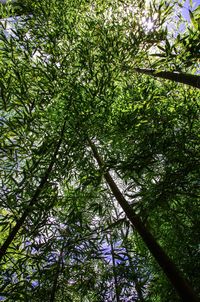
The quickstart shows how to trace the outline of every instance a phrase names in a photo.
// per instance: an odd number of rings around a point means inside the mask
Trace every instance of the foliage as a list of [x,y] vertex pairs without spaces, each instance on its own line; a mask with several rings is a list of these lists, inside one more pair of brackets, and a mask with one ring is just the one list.
[[[199,138],[199,90],[172,82],[158,81],[148,76],[135,73],[134,67],[152,67],[197,73],[197,65],[192,50],[197,54],[199,32],[195,26],[186,30],[183,37],[172,38],[165,25],[173,19],[175,1],[173,5],[160,1],[152,1],[150,5],[144,1],[47,1],[26,1],[1,6],[0,61],[0,119],[1,201],[0,224],[0,244],[4,242],[15,225],[25,212],[25,219],[1,262],[1,272],[0,295],[7,301],[138,301],[179,301],[177,295],[112,196],[104,179],[102,170],[97,165],[88,142],[88,137],[95,142],[104,161],[105,169],[109,170],[119,187],[143,222],[189,280],[195,291],[199,292],[199,178],[198,164],[200,151]],[[160,50],[159,55],[154,53],[155,49]]]

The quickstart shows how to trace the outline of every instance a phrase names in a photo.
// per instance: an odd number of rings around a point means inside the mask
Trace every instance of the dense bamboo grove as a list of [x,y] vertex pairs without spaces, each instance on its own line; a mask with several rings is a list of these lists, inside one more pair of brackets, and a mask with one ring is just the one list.
[[[200,93],[199,68],[200,44],[199,9],[190,9],[191,24],[179,15],[182,9],[180,1],[169,3],[162,1],[69,1],[27,0],[1,4],[0,63],[0,205],[0,298],[4,301],[71,301],[75,302],[98,301],[125,301],[150,302],[199,301],[200,280],[199,235],[200,214],[199,209],[199,160],[200,151],[199,136],[199,101]],[[180,26],[185,29],[180,34]]]

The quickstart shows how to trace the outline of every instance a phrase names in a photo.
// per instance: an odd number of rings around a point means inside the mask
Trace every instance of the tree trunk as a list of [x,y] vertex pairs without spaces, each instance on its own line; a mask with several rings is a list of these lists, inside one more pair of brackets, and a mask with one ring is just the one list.
[[58,280],[60,272],[60,268],[62,263],[63,255],[64,243],[64,239],[63,237],[63,242],[61,250],[59,256],[57,264],[57,266],[54,280],[51,292],[50,301],[50,302],[54,302],[55,298],[58,285]]
[[195,87],[200,89],[200,76],[183,73],[176,72],[164,71],[156,72],[156,70],[154,69],[146,69],[134,68],[134,71],[139,72],[137,73],[146,74],[155,77],[166,79],[180,83],[181,83]]
[[47,169],[44,175],[41,180],[39,185],[36,190],[33,196],[29,202],[27,207],[21,217],[17,221],[7,238],[3,244],[0,248],[0,261],[6,253],[7,250],[9,246],[12,242],[20,229],[22,227],[32,208],[37,202],[38,198],[39,197],[42,190],[47,182],[49,175],[52,170],[53,167],[56,160],[56,157],[58,153],[59,149],[61,145],[64,133],[66,121],[65,120],[61,133],[60,138],[58,142],[51,160]]
[[[137,293],[138,297],[138,302],[145,302],[144,298],[143,297],[142,286],[141,286],[139,281],[138,278],[138,274],[135,269],[134,269],[134,273],[132,278],[135,284],[135,289]],[[127,236],[128,235],[124,234],[123,230],[121,230],[121,235],[123,242],[126,253],[126,254],[128,258],[129,265],[133,267],[134,268],[134,265],[132,259],[130,255],[129,249],[126,241]]]
[[[196,296],[191,287],[188,283],[183,277],[181,273],[170,258],[167,255],[160,245],[159,245],[153,236],[149,231],[144,225],[139,216],[135,214],[132,208],[122,194],[118,187],[109,173],[110,172],[104,172],[104,176],[113,194],[134,227],[139,234],[157,262],[163,270],[166,275],[174,287],[177,292],[184,302],[200,302],[200,299]],[[89,138],[88,142],[92,150],[94,157],[98,163],[100,168],[105,168],[104,163],[100,156],[96,147]]]
[[118,284],[117,275],[116,268],[115,259],[114,248],[112,240],[111,235],[108,237],[110,237],[108,241],[110,243],[111,251],[112,262],[113,270],[114,282],[115,292],[116,302],[120,302],[120,296]]

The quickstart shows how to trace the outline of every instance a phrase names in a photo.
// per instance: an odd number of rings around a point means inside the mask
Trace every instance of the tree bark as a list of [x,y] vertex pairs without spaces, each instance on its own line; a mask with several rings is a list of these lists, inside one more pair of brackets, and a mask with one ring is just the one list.
[[[135,289],[137,293],[138,297],[138,302],[145,302],[143,295],[142,288],[138,279],[138,274],[135,269],[133,269],[134,273],[132,277],[133,280],[135,284]],[[126,253],[126,254],[128,258],[129,265],[133,267],[134,268],[133,262],[131,257],[130,254],[128,246],[126,240],[128,233],[124,234],[123,229],[121,231],[121,235],[123,242]]]
[[[124,211],[126,215],[136,230],[139,234],[159,265],[163,270],[166,275],[174,287],[177,292],[184,302],[200,302],[200,300],[197,296],[193,291],[193,290],[187,281],[182,275],[181,273],[159,244],[158,244],[156,240],[148,229],[144,225],[139,216],[135,214],[132,208],[124,197],[116,184],[111,176],[109,172],[104,172],[104,176],[113,194],[120,205]],[[96,147],[90,139],[87,140],[92,150],[94,156],[100,168],[105,169],[104,163],[100,156]]]
[[120,294],[118,284],[116,269],[115,259],[114,248],[111,236],[111,234],[110,234],[108,242],[110,243],[111,251],[112,262],[113,270],[114,282],[115,292],[116,302],[120,302]]
[[54,302],[55,300],[56,293],[58,286],[58,280],[60,272],[60,268],[62,263],[63,255],[64,243],[64,239],[63,237],[63,242],[61,250],[59,256],[57,264],[56,273],[55,271],[55,276],[51,292],[50,301],[50,302]]
[[170,80],[176,82],[185,84],[200,89],[200,76],[196,75],[193,75],[185,73],[176,72],[164,71],[156,72],[156,70],[154,69],[146,69],[134,68],[134,72],[135,71],[139,73],[149,75],[157,78],[161,78]]
[[50,172],[51,172],[55,162],[56,161],[56,157],[58,153],[59,149],[61,145],[64,133],[66,121],[65,120],[61,133],[60,138],[58,142],[51,160],[47,169],[44,175],[41,180],[39,185],[36,190],[33,196],[29,202],[27,207],[22,215],[18,220],[3,244],[0,248],[0,261],[1,261],[7,250],[9,246],[15,238],[15,237],[20,229],[22,227],[32,208],[37,202],[38,198],[39,197],[42,190],[47,182]]

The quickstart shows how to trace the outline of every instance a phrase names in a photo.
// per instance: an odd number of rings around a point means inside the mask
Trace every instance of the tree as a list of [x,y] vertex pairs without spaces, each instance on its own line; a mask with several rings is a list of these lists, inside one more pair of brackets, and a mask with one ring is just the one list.
[[156,70],[150,69],[142,69],[136,68],[135,71],[142,74],[145,74],[160,78],[168,79],[177,82],[182,83],[193,86],[193,87],[200,88],[200,78],[198,75],[194,75],[179,73],[172,72],[166,71],[161,72],[163,71],[156,72]]
[[[168,35],[165,25],[173,11],[173,7],[163,2],[146,5],[143,1],[135,3],[77,1],[71,3],[66,0],[48,2],[44,1],[24,1],[23,6],[24,13],[11,28],[7,16],[12,16],[13,6],[2,6],[1,59],[1,150],[1,190],[2,194],[1,229],[2,290],[4,297],[11,301],[18,299],[38,301],[45,297],[52,301],[106,301],[113,297],[107,293],[107,286],[114,281],[116,298],[129,300],[131,291],[127,290],[126,297],[122,296],[127,284],[132,284],[137,301],[158,299],[168,301],[164,289],[170,289],[170,301],[179,299],[148,253],[149,249],[171,281],[183,300],[199,301],[193,291],[198,292],[199,281],[194,269],[199,266],[197,245],[199,216],[197,199],[199,193],[197,164],[199,153],[198,130],[199,122],[198,91],[191,87],[179,86],[173,81],[163,85],[151,78],[133,71],[147,69],[152,52],[152,48],[166,40]],[[125,246],[129,261],[123,275],[124,284],[118,284],[120,263],[116,263],[115,246],[122,238],[128,224],[127,216],[133,225],[133,230],[127,235],[130,246]],[[113,268],[109,269],[102,244],[110,244]],[[124,210],[116,220],[114,208],[121,212],[118,206],[110,201],[115,197]],[[136,274],[131,266],[137,259],[144,259],[145,267],[138,260]],[[153,24],[150,30],[145,24],[145,20]],[[131,245],[136,247],[134,253],[129,253]],[[190,280],[192,287],[188,286],[185,277]],[[128,200],[120,191],[127,192]],[[113,242],[112,233],[118,234]],[[187,239],[183,242],[180,238],[185,235]],[[171,246],[171,237],[175,244]],[[162,284],[163,291],[158,290]],[[119,225],[121,232],[116,231]]]

